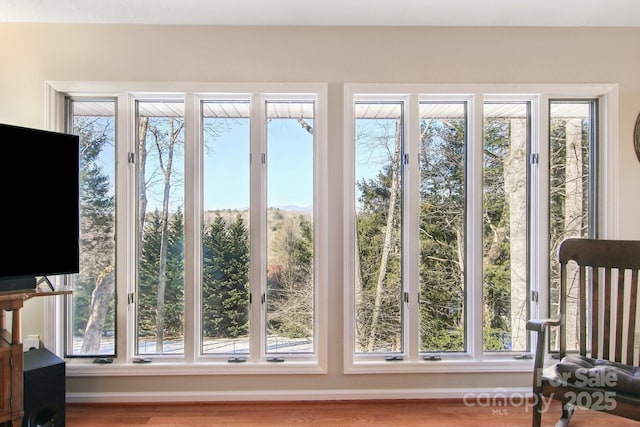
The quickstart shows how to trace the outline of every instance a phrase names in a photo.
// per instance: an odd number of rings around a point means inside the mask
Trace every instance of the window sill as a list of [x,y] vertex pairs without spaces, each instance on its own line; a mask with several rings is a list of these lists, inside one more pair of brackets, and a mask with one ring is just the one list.
[[350,364],[345,364],[344,374],[378,374],[401,373],[489,373],[515,372],[531,373],[533,369],[533,360],[529,359],[517,359],[504,357],[506,358],[490,358],[481,361],[463,358],[456,358],[430,361],[428,360],[399,360],[387,361],[378,359],[376,360],[357,360]]

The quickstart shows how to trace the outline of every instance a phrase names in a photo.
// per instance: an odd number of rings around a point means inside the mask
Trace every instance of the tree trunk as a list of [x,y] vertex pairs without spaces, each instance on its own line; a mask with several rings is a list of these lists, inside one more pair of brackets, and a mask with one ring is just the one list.
[[509,227],[510,261],[511,266],[510,281],[511,290],[510,301],[511,351],[525,351],[527,347],[527,333],[525,328],[527,319],[527,219],[526,152],[527,126],[523,119],[513,119],[510,125],[510,153],[504,168],[505,194],[508,199],[509,215]]
[[96,280],[96,285],[92,293],[90,313],[85,330],[81,348],[81,354],[98,354],[100,349],[102,332],[104,328],[104,324],[110,301],[114,291],[115,280],[114,275],[114,266],[110,265],[100,274]]
[[164,189],[161,221],[162,222],[157,291],[156,320],[156,352],[163,353],[164,335],[165,291],[166,289],[166,269],[169,235],[168,231],[170,202],[170,194],[172,170],[172,166],[175,142],[180,131],[175,129],[175,119],[170,117],[170,138],[169,145],[167,149],[167,159],[165,164],[162,156],[163,150],[159,143],[158,139],[156,139],[160,162],[164,177]]
[[383,246],[381,254],[380,265],[376,287],[375,301],[372,316],[367,347],[367,351],[371,352],[375,349],[379,317],[382,306],[382,299],[384,292],[385,281],[389,255],[391,248],[393,233],[393,225],[395,217],[396,206],[400,188],[399,169],[401,145],[400,136],[399,124],[398,122],[395,134],[395,142],[391,173],[392,177],[384,240]]
[[[567,120],[566,127],[565,189],[564,224],[565,237],[581,237],[583,225],[583,206],[584,200],[582,174],[583,163],[582,154],[582,121],[578,119]],[[579,336],[579,327],[577,323],[578,315],[578,286],[574,286],[577,275],[577,267],[572,262],[567,269],[567,309],[566,316],[567,350],[576,349]]]
[[142,260],[142,253],[144,229],[144,225],[146,217],[147,202],[146,189],[146,156],[147,152],[146,147],[146,141],[148,130],[149,117],[140,117],[138,132],[138,157],[137,161],[138,173],[138,223],[137,244],[138,260]]

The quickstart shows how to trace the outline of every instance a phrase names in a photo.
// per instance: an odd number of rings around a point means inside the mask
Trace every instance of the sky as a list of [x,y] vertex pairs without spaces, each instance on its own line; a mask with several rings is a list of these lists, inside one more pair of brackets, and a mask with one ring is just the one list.
[[[269,207],[282,207],[286,206],[309,207],[313,205],[313,136],[303,129],[294,119],[272,119],[268,126],[267,141],[267,195]],[[214,139],[208,139],[204,163],[204,210],[229,209],[248,209],[249,191],[249,119],[234,119],[231,129]]]

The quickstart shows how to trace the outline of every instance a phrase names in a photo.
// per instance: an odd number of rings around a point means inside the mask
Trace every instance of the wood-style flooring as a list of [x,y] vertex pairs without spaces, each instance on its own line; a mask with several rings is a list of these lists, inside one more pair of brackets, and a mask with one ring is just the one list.
[[[506,406],[495,405],[490,402],[466,402],[462,400],[435,400],[320,401],[301,401],[188,403],[170,404],[163,403],[151,404],[144,403],[126,404],[66,404],[66,427],[92,426],[129,427],[151,426],[158,427],[193,427],[254,426],[276,427],[289,426],[330,426],[334,427],[353,426],[418,427],[521,427],[531,426],[531,408],[524,404]],[[614,416],[578,409],[571,422],[571,427],[617,427],[640,426],[640,423]],[[560,407],[554,402],[543,416],[543,426],[554,426],[559,417]]]

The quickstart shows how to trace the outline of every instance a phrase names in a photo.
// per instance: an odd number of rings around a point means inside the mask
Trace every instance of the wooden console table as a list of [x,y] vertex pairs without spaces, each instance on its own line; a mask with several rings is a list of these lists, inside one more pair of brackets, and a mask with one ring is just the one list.
[[[1,376],[0,399],[0,422],[10,422],[13,427],[21,427],[23,415],[23,347],[21,337],[21,311],[25,297],[24,293],[12,293],[0,295],[0,368]],[[6,330],[6,310],[12,313],[11,332]]]
[[[11,427],[21,427],[24,413],[23,406],[23,347],[21,333],[21,310],[25,301],[33,297],[68,294],[72,291],[42,291],[37,290],[27,291],[0,293],[0,424],[11,422]],[[6,328],[6,312],[11,312],[11,333]]]

